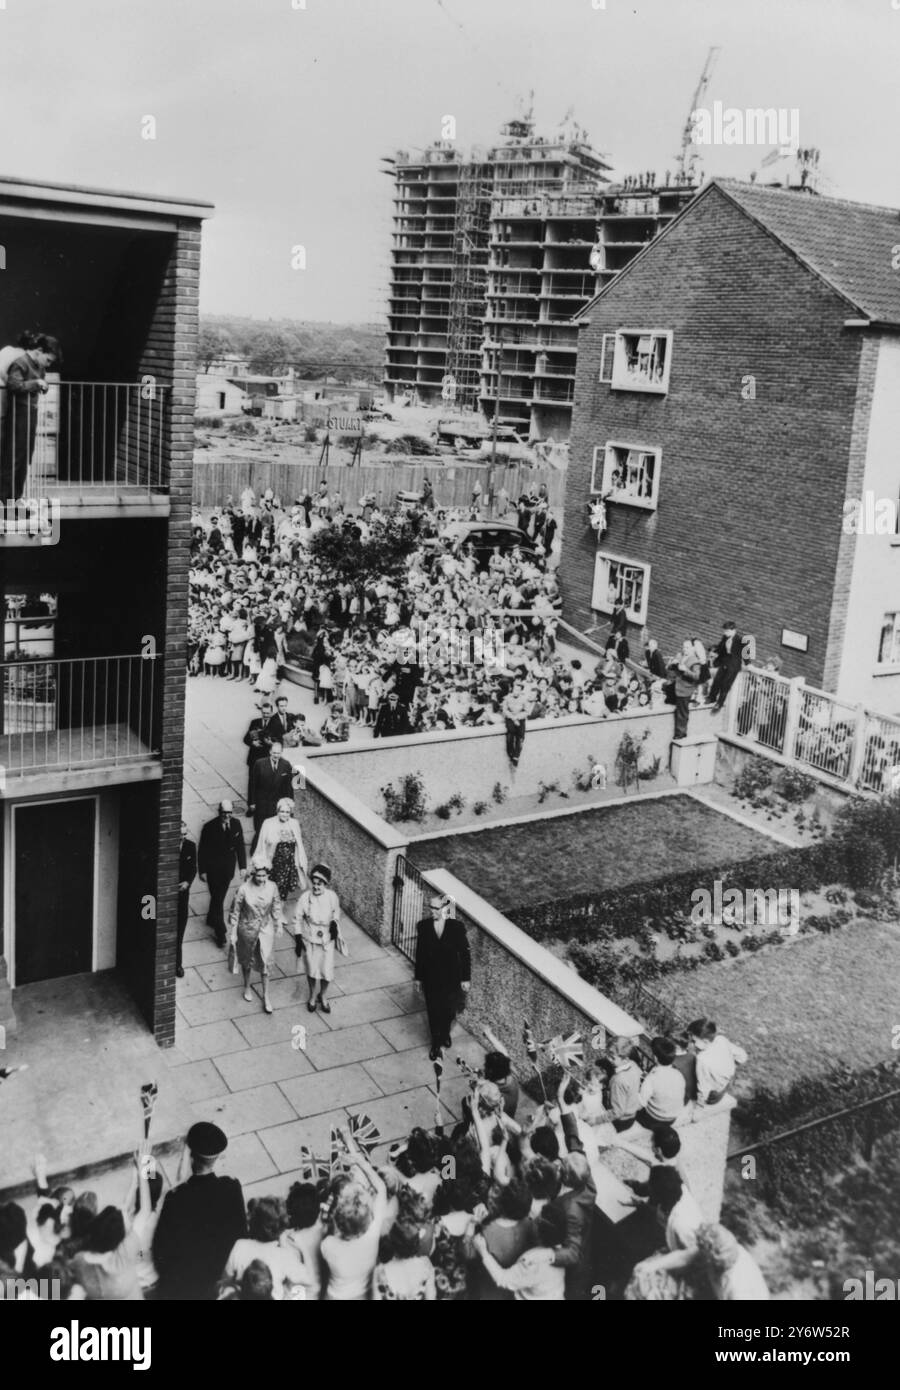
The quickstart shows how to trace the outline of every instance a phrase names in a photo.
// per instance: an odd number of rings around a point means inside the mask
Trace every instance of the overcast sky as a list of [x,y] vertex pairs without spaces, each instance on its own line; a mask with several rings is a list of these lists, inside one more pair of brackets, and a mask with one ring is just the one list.
[[[900,0],[645,0],[463,0],[304,0],[228,0],[0,0],[0,174],[188,196],[211,201],[217,209],[204,231],[201,310],[338,321],[379,319],[383,313],[388,266],[391,186],[379,158],[400,148],[424,147],[440,136],[443,116],[454,115],[461,145],[488,144],[532,89],[538,133],[552,134],[570,108],[597,148],[610,155],[617,174],[672,167],[709,46],[722,48],[703,106],[798,108],[800,143],[822,149],[823,192],[900,208],[900,83]],[[737,146],[705,150],[704,171],[746,178],[765,151]],[[306,270],[291,269],[291,247],[306,247]],[[155,117],[156,139],[142,139],[145,116]]]

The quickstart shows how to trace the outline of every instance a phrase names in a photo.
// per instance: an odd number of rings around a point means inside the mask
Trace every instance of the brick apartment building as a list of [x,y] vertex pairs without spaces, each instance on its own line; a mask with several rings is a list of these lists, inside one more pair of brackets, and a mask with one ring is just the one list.
[[[580,317],[580,338],[561,571],[566,617],[578,630],[603,638],[614,594],[625,596],[634,649],[645,625],[668,656],[690,635],[713,640],[728,617],[754,638],[760,659],[779,658],[782,672],[887,713],[900,712],[900,535],[854,533],[844,525],[846,507],[867,494],[897,502],[900,485],[900,274],[894,267],[900,247],[900,215],[896,211],[753,184],[715,180],[591,302]],[[605,497],[608,528],[599,539],[589,524],[589,504]]]
[[209,204],[0,179],[0,244],[3,255],[0,343],[14,343],[24,328],[56,335],[62,346],[61,378],[40,400],[26,493],[47,525],[16,530],[8,519],[0,543],[4,607],[0,803],[3,842],[0,910],[2,951],[12,986],[116,968],[161,1045],[173,1041],[175,1004],[174,941],[182,788],[185,652],[201,225]]

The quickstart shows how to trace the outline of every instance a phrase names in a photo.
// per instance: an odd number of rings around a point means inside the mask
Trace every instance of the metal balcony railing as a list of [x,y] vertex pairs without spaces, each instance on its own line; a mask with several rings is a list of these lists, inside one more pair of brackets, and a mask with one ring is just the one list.
[[137,655],[43,661],[17,660],[0,662],[2,685],[2,728],[0,732],[0,764],[7,780],[41,771],[63,771],[96,766],[118,766],[159,757],[157,717],[161,660]]
[[541,401],[566,402],[572,402],[574,398],[574,383],[561,384],[551,383],[541,379],[535,380],[533,399]]
[[116,491],[139,488],[149,493],[169,491],[168,421],[171,389],[150,380],[142,383],[48,382],[46,394],[26,395],[1,390],[3,410],[0,420],[0,490],[4,501],[21,497],[35,501],[73,489],[98,488]]

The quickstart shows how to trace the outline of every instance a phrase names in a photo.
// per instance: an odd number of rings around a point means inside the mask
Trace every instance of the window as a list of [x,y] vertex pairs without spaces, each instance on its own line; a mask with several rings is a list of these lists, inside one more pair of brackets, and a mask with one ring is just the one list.
[[602,346],[600,380],[609,384],[615,389],[662,393],[667,392],[671,362],[672,331],[640,329],[622,329],[613,334],[604,335]]
[[900,612],[885,613],[879,642],[878,657],[878,664],[883,666],[890,665],[900,666]]
[[55,626],[57,610],[57,599],[55,595],[36,591],[29,594],[5,594],[4,599],[5,612],[4,625],[4,648],[3,659],[7,661],[53,659],[55,652]]
[[660,476],[661,449],[612,441],[595,449],[594,456],[591,489],[612,501],[650,509],[656,509]]
[[591,607],[601,612],[611,613],[617,599],[624,601],[628,618],[633,623],[644,625],[646,621],[649,590],[650,566],[637,564],[620,557],[598,552],[595,564],[594,584]]

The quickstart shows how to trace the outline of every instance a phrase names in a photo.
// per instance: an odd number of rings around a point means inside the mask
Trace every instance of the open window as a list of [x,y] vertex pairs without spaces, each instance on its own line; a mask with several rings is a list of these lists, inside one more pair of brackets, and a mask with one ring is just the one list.
[[895,667],[900,668],[900,611],[885,613],[879,639],[878,656],[878,667]]
[[601,354],[600,380],[609,384],[615,389],[665,394],[668,389],[672,350],[672,331],[656,329],[620,329],[614,334],[604,335]]
[[600,494],[610,501],[652,510],[657,507],[660,477],[661,449],[638,444],[610,441],[594,450],[591,491]]
[[603,552],[598,552],[595,563],[594,583],[591,604],[592,609],[607,614],[611,613],[616,602],[620,600],[624,602],[629,621],[642,626],[646,623],[649,596],[650,566],[641,564]]

